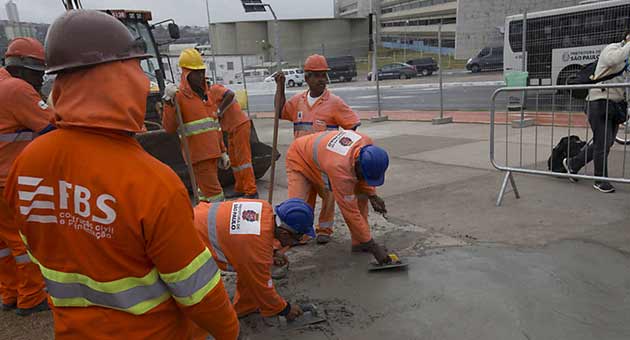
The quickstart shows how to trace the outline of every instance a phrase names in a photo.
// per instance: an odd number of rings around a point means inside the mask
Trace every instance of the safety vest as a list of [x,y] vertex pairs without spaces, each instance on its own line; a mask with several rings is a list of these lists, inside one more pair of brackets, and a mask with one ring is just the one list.
[[226,264],[227,268],[226,271],[234,272],[234,269],[226,257],[222,249],[218,240],[217,225],[217,212],[222,203],[215,203],[210,205],[208,212],[207,226],[208,230],[208,237],[211,243],[216,256],[216,260],[220,261]]
[[30,131],[24,131],[26,132],[22,132],[10,133],[0,134],[0,142],[18,142],[31,141],[35,139],[36,135],[34,132]]
[[[112,281],[100,282],[80,273],[70,273],[54,270],[44,266],[27,250],[28,257],[39,266],[52,302],[55,307],[82,307],[97,306],[114,309],[136,315],[144,314],[172,297],[179,303],[185,306],[191,306],[200,302],[221,280],[220,271],[213,259],[210,251],[206,248],[184,268],[176,272],[170,273],[161,273],[155,268],[151,269],[144,277],[127,277]],[[27,238],[20,232],[24,244],[28,246]]]
[[185,123],[184,126],[184,132],[185,136],[192,136],[200,134],[211,131],[221,131],[220,124],[218,120],[214,118],[209,117]]

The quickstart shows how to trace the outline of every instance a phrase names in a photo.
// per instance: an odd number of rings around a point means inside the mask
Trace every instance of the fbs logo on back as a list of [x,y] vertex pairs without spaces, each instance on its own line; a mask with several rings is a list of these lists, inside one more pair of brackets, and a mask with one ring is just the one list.
[[[96,197],[94,208],[91,201],[92,193],[88,188],[70,183],[62,180],[58,181],[57,192],[57,196],[55,193],[55,187],[40,185],[44,178],[19,176],[18,181],[21,190],[18,193],[19,197],[20,213],[27,217],[26,222],[51,223],[58,223],[58,218],[68,218],[72,216],[67,212],[69,209],[69,203],[72,202],[73,209],[72,213],[81,219],[81,227],[84,228],[92,227],[91,223],[106,225],[112,224],[116,220],[117,214],[112,205],[116,203],[116,199],[112,196],[108,194],[102,194]],[[59,206],[55,207],[55,195],[58,198]],[[56,210],[60,210],[59,215],[56,214]]]

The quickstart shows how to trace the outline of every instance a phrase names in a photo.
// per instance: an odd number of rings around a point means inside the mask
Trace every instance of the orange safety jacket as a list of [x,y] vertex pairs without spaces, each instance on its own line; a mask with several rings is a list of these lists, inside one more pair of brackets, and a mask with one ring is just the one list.
[[238,335],[238,321],[222,283],[220,272],[209,251],[194,233],[193,215],[186,189],[173,171],[145,152],[132,135],[142,129],[149,84],[136,59],[122,62],[114,62],[58,75],[53,91],[59,129],[40,137],[29,145],[16,160],[8,179],[4,195],[10,206],[14,208],[20,235],[27,246],[30,259],[39,265],[47,286],[55,322],[56,339],[188,339],[196,334],[192,321],[218,339],[235,339]]
[[42,99],[33,87],[25,81],[14,77],[4,68],[0,68],[0,114],[0,189],[3,188],[11,165],[20,152],[41,132],[51,128],[51,123],[54,117],[54,112]]
[[[188,140],[191,156],[192,164],[209,159],[219,158],[226,149],[223,140],[222,130],[216,113],[217,107],[212,100],[204,100],[197,95],[192,89],[187,78],[191,71],[184,68],[182,71],[180,90],[177,94],[175,99],[180,108],[184,125],[184,134]],[[168,104],[164,106],[162,122],[165,130],[170,133],[175,133],[179,125],[176,116],[176,108]],[[206,95],[211,98],[209,91],[206,89]]]
[[271,204],[263,200],[242,200],[210,204],[201,202],[195,209],[195,226],[200,236],[212,253],[221,269],[237,272],[237,294],[234,305],[238,315],[242,316],[257,310],[265,317],[276,315],[281,312],[287,307],[287,303],[275,290],[271,276],[271,268],[273,264],[275,217]]
[[368,234],[370,229],[366,219],[362,216],[358,203],[358,198],[362,195],[372,196],[376,194],[375,188],[369,185],[364,181],[357,178],[355,171],[355,162],[358,157],[362,147],[373,144],[371,138],[361,133],[347,130],[322,132],[297,139],[292,143],[287,153],[287,169],[299,172],[320,190],[332,191],[335,200],[346,222],[352,230],[367,230]]
[[281,114],[281,119],[292,121],[294,126],[294,136],[295,138],[327,130],[337,130],[340,128],[349,130],[354,129],[361,124],[359,116],[340,98],[326,89],[319,99],[310,107],[308,100],[309,91],[308,90],[293,96],[285,105]]
[[[220,123],[222,130],[228,133],[232,133],[240,126],[249,121],[249,117],[243,112],[241,107],[236,98],[233,101],[223,113],[222,118],[220,118]],[[223,100],[226,93],[231,90],[219,84],[214,84],[209,88],[208,94],[210,99],[216,106],[215,112]]]

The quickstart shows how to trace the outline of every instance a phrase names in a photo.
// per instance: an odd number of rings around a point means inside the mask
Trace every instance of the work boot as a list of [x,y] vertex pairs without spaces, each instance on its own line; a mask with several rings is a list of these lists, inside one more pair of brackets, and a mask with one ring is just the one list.
[[331,236],[327,234],[319,234],[316,236],[316,240],[317,244],[326,244],[330,242],[331,240]]
[[41,303],[31,308],[24,309],[20,308],[17,308],[15,312],[16,315],[24,317],[39,312],[46,311],[50,309],[49,307],[46,299],[44,299]]
[[250,199],[258,199],[259,197],[259,195],[256,191],[256,193],[249,195],[244,195],[243,198]]
[[0,303],[0,310],[3,311],[8,311],[15,310],[17,307],[17,303],[7,304],[2,303],[1,305]]
[[233,191],[229,191],[224,193],[224,197],[227,199],[232,199],[239,198],[245,196],[245,194],[241,192]]

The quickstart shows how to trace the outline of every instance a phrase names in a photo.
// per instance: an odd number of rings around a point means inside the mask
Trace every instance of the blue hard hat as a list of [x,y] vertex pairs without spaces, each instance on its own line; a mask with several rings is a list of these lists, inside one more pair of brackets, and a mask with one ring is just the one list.
[[382,148],[372,145],[366,145],[360,150],[359,159],[362,175],[369,186],[380,186],[384,183],[385,177],[385,173],[389,164],[389,158],[387,152]]
[[298,198],[292,198],[283,202],[275,207],[275,212],[278,218],[288,227],[296,233],[308,235],[312,237],[316,236],[313,226],[314,220],[314,212],[312,207],[303,200]]

